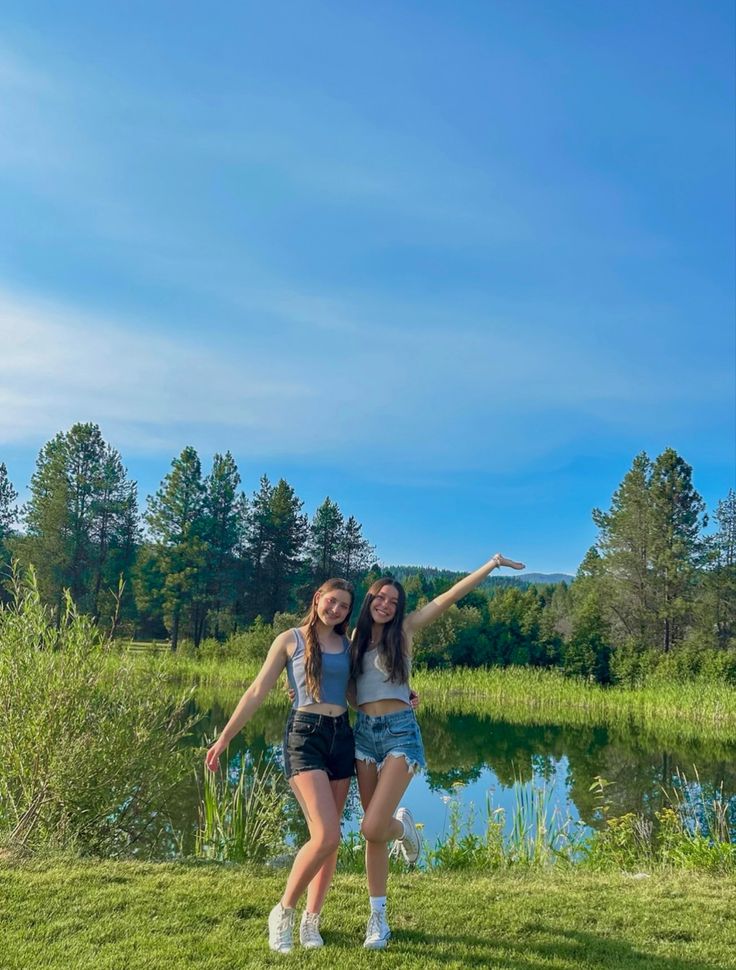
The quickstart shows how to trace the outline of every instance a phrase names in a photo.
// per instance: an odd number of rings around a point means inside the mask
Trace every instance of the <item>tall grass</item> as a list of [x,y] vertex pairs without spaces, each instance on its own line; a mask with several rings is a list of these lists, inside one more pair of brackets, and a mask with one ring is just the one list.
[[546,786],[518,781],[513,786],[514,805],[509,820],[504,808],[494,807],[489,794],[485,808],[485,831],[481,834],[475,833],[476,809],[471,805],[464,815],[457,796],[449,796],[446,829],[433,846],[425,849],[424,863],[431,868],[472,869],[495,869],[511,867],[542,868],[563,863],[574,864],[580,860],[586,838],[584,826],[552,805],[552,794]]
[[199,811],[199,826],[195,841],[194,856],[220,861],[264,861],[278,854],[285,847],[286,809],[286,787],[281,773],[267,760],[248,765],[243,759],[235,767],[235,779],[229,774],[205,772]]
[[104,636],[88,618],[77,614],[69,598],[59,624],[54,621],[40,599],[32,572],[25,581],[16,575],[13,601],[0,611],[0,842],[25,847],[53,844],[105,855],[141,852],[146,844],[173,837],[167,821],[167,803],[192,763],[193,752],[180,744],[192,725],[184,713],[187,697],[175,698],[165,675],[151,664],[113,655]]
[[736,732],[736,688],[708,681],[697,681],[684,685],[654,684],[633,688],[605,688],[582,679],[565,677],[560,671],[521,667],[504,668],[458,668],[440,671],[415,671],[411,681],[421,696],[422,709],[447,713],[471,713],[494,717],[514,723],[552,723],[578,725],[597,723],[642,728],[660,736],[666,729],[668,736],[682,740],[696,739],[730,741]]
[[[736,734],[736,687],[703,678],[686,683],[663,683],[660,678],[635,687],[603,687],[582,678],[571,678],[556,670],[514,666],[506,668],[455,668],[439,670],[415,669],[411,683],[421,695],[421,711],[480,715],[514,723],[551,723],[575,725],[604,724],[632,728],[676,741],[704,740],[730,742]],[[195,685],[200,692],[227,690],[235,698],[257,674],[258,662],[227,659],[179,657],[168,653],[154,658],[158,668],[176,684]],[[277,688],[269,694],[266,703],[277,705],[286,703],[286,694]]]
[[518,867],[536,869],[560,865],[633,872],[675,868],[736,874],[736,848],[730,839],[736,825],[736,812],[716,794],[714,799],[706,799],[698,787],[686,785],[679,794],[672,794],[670,805],[656,813],[652,822],[635,813],[610,818],[606,794],[607,782],[597,778],[590,788],[599,791],[601,829],[591,832],[580,822],[552,807],[551,794],[546,786],[517,782],[514,786],[514,804],[509,821],[503,808],[494,808],[489,798],[486,805],[486,826],[483,834],[474,833],[475,810],[472,806],[464,815],[456,797],[450,797],[446,830],[433,846],[426,848],[422,864],[432,868],[486,870]]

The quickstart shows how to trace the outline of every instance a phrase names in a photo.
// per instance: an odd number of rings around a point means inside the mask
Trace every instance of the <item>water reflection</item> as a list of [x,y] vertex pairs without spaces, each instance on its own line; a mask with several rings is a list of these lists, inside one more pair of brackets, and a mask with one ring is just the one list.
[[[640,731],[600,726],[521,725],[469,715],[439,716],[436,711],[419,715],[428,763],[427,774],[412,783],[405,802],[425,824],[425,835],[432,843],[446,825],[448,794],[458,798],[466,808],[472,802],[478,810],[473,828],[479,833],[484,829],[486,804],[489,794],[494,807],[504,807],[509,817],[513,808],[510,790],[515,781],[544,783],[550,793],[553,806],[592,827],[601,826],[599,803],[590,783],[599,776],[611,783],[606,790],[610,816],[640,811],[648,817],[668,803],[665,792],[677,784],[679,774],[693,780],[696,769],[706,796],[722,783],[724,795],[736,806],[736,745],[708,742],[673,745]],[[280,762],[280,749],[286,713],[283,705],[263,707],[234,742],[230,751],[230,761],[271,757]],[[182,851],[192,851],[201,782],[194,777],[177,792],[172,809],[172,820]],[[231,707],[211,701],[187,745],[204,746],[227,721]],[[356,829],[361,815],[357,795],[352,791],[345,829]],[[293,814],[295,828],[301,829],[301,817],[297,809]]]

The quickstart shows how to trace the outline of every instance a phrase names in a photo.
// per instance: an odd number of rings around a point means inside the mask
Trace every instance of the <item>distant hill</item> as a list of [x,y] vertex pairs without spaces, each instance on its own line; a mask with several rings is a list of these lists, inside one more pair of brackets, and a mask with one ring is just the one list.
[[[497,586],[517,586],[524,587],[532,585],[549,585],[563,583],[571,583],[574,578],[572,575],[560,573],[545,574],[541,573],[525,573],[517,574],[509,570],[505,570],[500,574],[492,574],[480,584],[481,588]],[[387,565],[382,567],[384,572],[390,574],[400,581],[411,575],[421,575],[433,580],[440,580],[454,582],[466,575],[464,572],[431,567],[411,565]]]
[[[522,573],[515,577],[530,584],[555,584],[564,582],[568,584],[572,582],[574,578],[572,575],[559,573],[546,574],[540,573]],[[508,577],[508,571],[497,578],[501,578],[504,576]],[[493,576],[488,578],[493,580]]]

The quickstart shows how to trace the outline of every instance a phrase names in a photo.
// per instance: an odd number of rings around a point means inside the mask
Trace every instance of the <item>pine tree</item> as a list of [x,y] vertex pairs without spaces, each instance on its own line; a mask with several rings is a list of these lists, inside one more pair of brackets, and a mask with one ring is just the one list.
[[37,459],[36,468],[30,482],[30,498],[25,507],[25,519],[27,531],[27,541],[18,550],[24,565],[34,565],[41,595],[55,610],[58,618],[61,614],[64,588],[70,586],[70,571],[72,540],[72,529],[69,494],[70,488],[67,472],[66,444],[63,435],[59,434],[43,446]]
[[309,526],[308,541],[308,554],[310,566],[310,586],[317,587],[328,578],[342,574],[343,535],[345,526],[344,518],[337,504],[327,496],[321,506],[317,509]]
[[266,601],[267,596],[265,575],[267,554],[270,546],[272,533],[271,520],[271,505],[274,489],[267,476],[263,475],[260,480],[259,488],[253,495],[248,504],[245,520],[242,560],[243,612],[247,623],[254,620],[256,616],[265,617],[267,608]]
[[146,518],[154,544],[159,574],[163,577],[162,599],[169,628],[172,651],[177,649],[183,619],[192,618],[192,612],[206,594],[204,586],[204,570],[207,552],[204,513],[205,491],[201,473],[201,463],[194,447],[186,447],[178,458],[173,460],[171,470],[165,477],[155,496],[149,497]]
[[569,592],[572,608],[570,618],[570,633],[564,644],[562,654],[564,671],[569,674],[592,677],[599,683],[609,683],[611,678],[610,667],[611,643],[610,631],[606,620],[603,599],[604,586],[602,582],[603,562],[596,548],[592,547],[584,558]]
[[[97,424],[74,424],[69,431],[58,434],[41,449],[31,484],[31,496],[25,511],[28,539],[19,545],[20,556],[35,564],[41,593],[60,610],[64,588],[68,588],[79,609],[99,616],[101,591],[118,586],[118,576],[112,570],[120,558],[111,555],[122,546],[137,539],[137,499],[135,483],[129,482],[119,453],[105,442]],[[133,561],[129,555],[128,568]]]
[[[238,493],[240,476],[232,455],[228,452],[223,456],[219,454],[214,455],[212,471],[205,481],[205,526],[207,545],[207,611],[214,614],[214,636],[219,635],[220,629],[221,611],[231,608],[235,600],[236,582],[237,551],[242,539],[244,507],[242,497]],[[195,634],[195,642],[199,642],[207,616],[198,617],[199,635]]]
[[340,544],[340,566],[339,573],[345,578],[354,583],[369,569],[375,558],[375,548],[362,536],[362,527],[352,514],[345,523]]
[[261,479],[259,489],[249,501],[244,531],[243,560],[245,571],[244,613],[247,620],[251,621],[257,616],[270,623],[276,611],[289,611],[294,604],[295,583],[303,564],[302,558],[308,529],[307,518],[301,511],[303,504],[289,484],[283,478],[273,487],[265,474]]
[[653,524],[649,487],[652,465],[647,455],[643,452],[635,457],[632,467],[613,496],[610,510],[605,513],[597,509],[593,510],[593,520],[599,529],[598,546],[603,564],[600,581],[605,585],[605,600],[613,635],[619,642],[626,639],[633,640],[641,647],[651,643],[656,635],[655,594],[651,563],[653,535]]
[[655,602],[660,629],[659,636],[662,649],[667,652],[682,638],[693,611],[698,569],[705,563],[705,547],[700,533],[707,523],[704,502],[692,485],[692,468],[670,447],[657,458],[652,469],[650,487],[652,523],[651,552],[655,591]]
[[719,529],[708,541],[709,565],[704,578],[698,606],[700,626],[708,641],[722,648],[736,645],[736,492],[731,489],[725,498],[718,503],[714,517]]
[[98,474],[93,483],[90,517],[90,532],[91,600],[90,609],[95,618],[101,614],[100,601],[101,594],[117,586],[117,579],[128,581],[135,557],[135,549],[140,537],[140,530],[137,502],[137,483],[128,481],[119,453],[105,445]]
[[18,493],[14,488],[8,476],[6,464],[0,462],[0,547],[12,532],[12,527],[17,517],[17,512],[14,506],[18,498]]
[[705,547],[700,533],[706,522],[703,501],[693,487],[691,467],[672,449],[666,449],[652,464],[644,452],[636,456],[632,467],[613,496],[611,509],[606,513],[594,509],[593,518],[600,531],[599,537],[601,598],[614,644],[638,650],[657,645],[666,652],[682,639],[693,616],[696,594],[698,569],[705,563]]
[[276,611],[291,608],[293,585],[301,566],[308,527],[307,518],[301,511],[303,503],[296,495],[293,488],[282,478],[274,488],[270,504],[270,540],[265,562],[266,594],[264,619],[270,621]]

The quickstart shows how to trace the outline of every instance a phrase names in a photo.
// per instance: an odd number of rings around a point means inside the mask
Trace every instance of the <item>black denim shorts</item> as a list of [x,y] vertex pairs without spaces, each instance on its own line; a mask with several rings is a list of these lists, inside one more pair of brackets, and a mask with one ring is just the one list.
[[330,780],[350,778],[354,773],[355,746],[347,712],[335,717],[296,710],[292,710],[288,718],[283,742],[284,772],[288,779],[304,771],[321,770],[326,772]]

